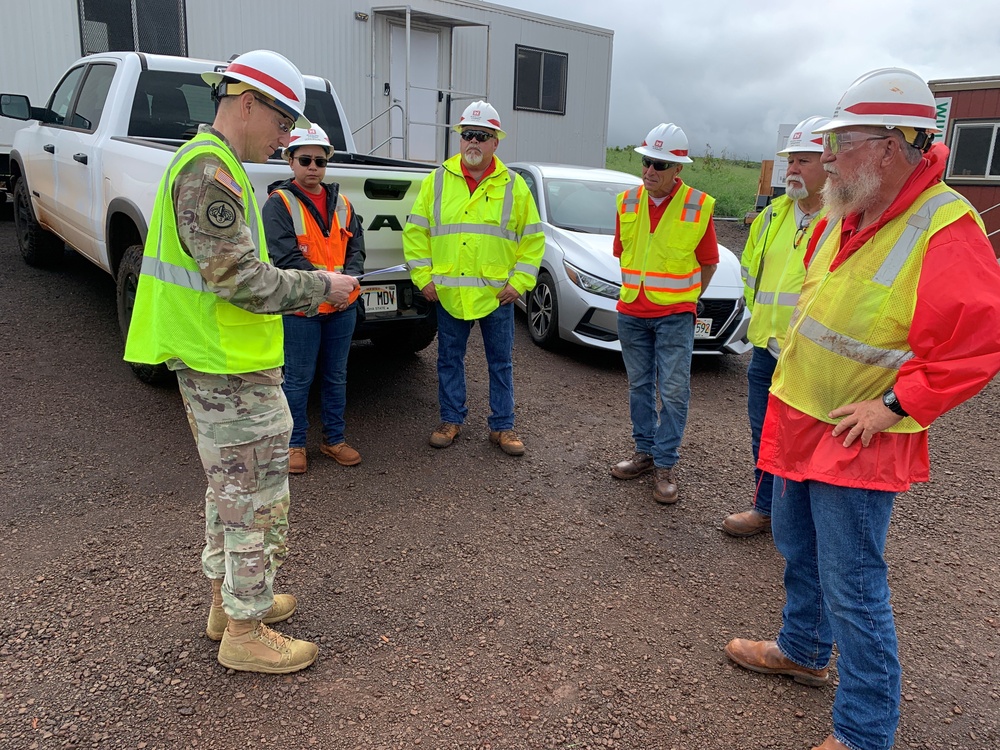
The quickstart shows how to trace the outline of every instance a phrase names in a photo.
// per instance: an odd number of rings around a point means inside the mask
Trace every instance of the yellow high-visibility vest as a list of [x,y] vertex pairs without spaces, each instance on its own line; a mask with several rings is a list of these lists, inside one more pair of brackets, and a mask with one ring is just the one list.
[[174,181],[183,166],[200,155],[210,153],[219,158],[242,190],[245,220],[254,236],[261,262],[268,262],[262,220],[250,181],[242,165],[220,139],[209,133],[199,133],[176,153],[161,182],[154,206],[126,346],[125,359],[132,362],[157,364],[176,358],[197,371],[219,374],[236,374],[280,367],[283,363],[283,328],[280,315],[251,313],[223,300],[209,289],[192,257],[185,252],[179,240],[172,198]]
[[413,282],[420,290],[433,281],[441,304],[451,316],[465,320],[480,319],[499,307],[497,295],[508,283],[521,294],[534,288],[544,249],[545,239],[535,203],[523,178],[511,172],[495,157],[495,170],[481,181],[471,195],[461,167],[461,155],[456,154],[425,179],[404,230],[404,252]]
[[795,203],[785,194],[775,199],[752,223],[741,260],[741,273],[744,283],[744,295],[752,314],[747,337],[755,347],[766,348],[770,339],[776,339],[782,345],[807,272],[803,260],[814,228],[825,212],[825,208],[815,215],[801,232],[795,221]]
[[623,250],[620,260],[622,273],[621,300],[627,303],[637,300],[640,287],[644,288],[646,296],[653,304],[666,305],[697,301],[701,291],[701,267],[695,252],[709,226],[715,201],[711,196],[689,187],[682,182],[669,202],[654,232],[650,232],[651,225],[647,200],[642,185],[618,195],[619,235]]
[[[930,239],[934,234],[965,215],[972,215],[982,227],[981,218],[961,195],[941,182],[925,190],[903,214],[894,218],[832,272],[829,265],[839,252],[842,221],[830,224],[819,241],[816,256],[810,266],[772,382],[771,392],[790,406],[820,421],[834,423],[828,412],[843,405],[876,398],[895,383],[899,367],[913,356],[908,341],[922,264]],[[926,429],[909,416],[887,431],[911,434]]]

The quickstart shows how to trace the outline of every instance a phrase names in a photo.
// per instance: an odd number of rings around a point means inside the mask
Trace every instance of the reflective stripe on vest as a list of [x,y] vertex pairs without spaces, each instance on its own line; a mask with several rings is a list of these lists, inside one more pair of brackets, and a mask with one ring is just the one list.
[[[306,259],[316,268],[342,273],[346,260],[348,236],[347,228],[351,219],[351,208],[349,202],[338,193],[332,225],[326,235],[313,216],[309,213],[308,206],[289,190],[278,189],[273,191],[284,203],[291,217],[299,248]],[[318,308],[317,312],[323,314],[336,312],[337,308],[325,301]],[[348,295],[348,304],[353,303],[360,294],[360,289],[356,289]],[[295,313],[301,316],[305,313]]]
[[[931,237],[964,216],[972,216],[982,228],[981,220],[963,199],[941,182],[924,190],[901,214],[893,218],[831,271],[830,267],[841,251],[843,220],[833,221],[816,248],[817,259],[809,270],[773,379],[771,392],[789,406],[818,420],[833,423],[828,413],[843,405],[875,398],[895,383],[899,369],[914,357],[908,342],[924,258]],[[886,430],[895,433],[912,433],[925,429],[909,416]]]
[[[442,225],[441,217],[442,209],[444,169],[440,168],[435,171],[434,184],[434,197],[433,210],[435,226],[429,227],[429,234],[431,238],[456,234],[477,234],[494,237],[517,243],[521,237],[517,233],[506,229],[509,223],[513,209],[514,195],[514,179],[509,180],[505,188],[499,226],[481,224],[465,223]],[[531,233],[529,227],[525,227],[525,234]],[[540,231],[540,225],[534,225],[539,227],[533,231]]]
[[680,183],[675,194],[669,200],[655,231],[651,230],[647,201],[641,185],[630,189],[620,195],[618,201],[619,233],[622,244],[621,268],[622,276],[620,299],[626,304],[638,298],[638,290],[642,287],[651,303],[662,305],[696,302],[701,288],[701,266],[697,259],[696,250],[707,228],[706,203],[710,210],[713,203],[709,195]]
[[[251,313],[219,297],[201,275],[197,262],[185,251],[177,232],[177,217],[173,200],[173,186],[178,174],[203,153],[216,156],[237,187],[231,192],[244,198],[243,216],[252,238],[258,241],[256,252],[261,262],[267,262],[266,248],[258,243],[262,233],[262,221],[252,186],[243,166],[223,141],[210,133],[201,132],[174,155],[159,185],[152,212],[126,345],[125,358],[131,362],[157,364],[177,359],[197,371],[220,374],[238,374],[280,367],[283,361],[282,324],[280,315]],[[201,175],[207,185],[210,176]],[[245,243],[247,238],[243,235],[238,242]]]

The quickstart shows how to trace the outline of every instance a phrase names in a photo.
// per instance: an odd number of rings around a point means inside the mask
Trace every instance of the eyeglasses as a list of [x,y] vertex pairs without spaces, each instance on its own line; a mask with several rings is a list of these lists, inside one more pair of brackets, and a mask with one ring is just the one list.
[[328,158],[308,156],[297,156],[295,159],[301,167],[308,167],[315,162],[317,168],[322,169],[326,167],[328,163]]
[[793,248],[797,249],[804,238],[806,233],[812,222],[813,216],[810,214],[806,214],[801,219],[793,241]]
[[654,160],[644,157],[641,159],[643,168],[647,168],[652,167],[655,171],[660,172],[665,171],[676,165],[668,162]]
[[463,140],[469,142],[476,141],[482,143],[486,142],[494,138],[494,134],[485,131],[471,130],[463,130],[460,135]]
[[832,155],[853,150],[860,143],[873,140],[884,140],[890,138],[890,136],[872,136],[855,132],[839,133],[831,131],[823,133],[823,145]]
[[277,124],[281,132],[287,134],[294,128],[294,121],[284,112],[271,104],[265,99],[254,94],[254,99],[261,103],[269,109],[281,116],[281,120]]

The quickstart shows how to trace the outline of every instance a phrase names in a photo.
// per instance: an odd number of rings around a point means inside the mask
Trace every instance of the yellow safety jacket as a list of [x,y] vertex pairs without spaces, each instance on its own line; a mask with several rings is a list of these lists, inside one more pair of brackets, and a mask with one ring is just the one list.
[[[348,241],[353,236],[348,230],[352,215],[352,205],[343,195],[338,194],[337,202],[328,236],[323,231],[306,206],[290,190],[278,189],[272,192],[281,198],[290,214],[299,249],[315,268],[342,273],[344,266]],[[329,313],[337,310],[333,305],[324,302],[318,308],[318,313]],[[349,303],[353,303],[360,294],[360,287],[349,294]]]
[[696,249],[707,231],[715,203],[714,198],[681,182],[664,212],[655,231],[651,233],[648,202],[642,185],[619,194],[617,201],[619,218],[619,236],[623,250],[620,260],[622,273],[621,300],[628,303],[638,298],[639,289],[643,286],[647,298],[655,304],[666,305],[697,301],[701,291],[701,267],[696,254]]
[[245,221],[252,231],[262,261],[268,262],[262,221],[251,184],[242,165],[222,141],[210,133],[199,133],[176,153],[160,184],[153,210],[126,346],[125,360],[155,365],[176,358],[197,371],[219,374],[237,374],[280,367],[283,363],[283,331],[281,316],[248,312],[218,297],[207,285],[192,257],[185,252],[179,240],[172,198],[174,181],[183,166],[200,155],[210,153],[220,159],[242,190]]
[[815,215],[805,229],[800,231],[795,219],[795,202],[785,194],[775,199],[752,223],[741,260],[741,274],[743,278],[745,299],[752,314],[747,337],[755,347],[766,348],[770,339],[776,339],[779,346],[783,346],[785,335],[806,274],[803,259],[818,219],[825,215],[825,208]]
[[[895,383],[899,367],[913,356],[908,341],[923,259],[931,236],[968,213],[982,226],[978,215],[961,195],[941,182],[924,191],[905,212],[890,221],[832,272],[829,267],[839,251],[842,221],[830,224],[819,239],[816,256],[810,266],[773,379],[771,392],[790,406],[818,420],[833,423],[828,412],[843,405],[876,398]],[[910,434],[927,429],[908,416],[887,431]]]
[[508,283],[521,294],[534,287],[544,250],[545,240],[535,202],[523,178],[512,172],[495,156],[495,171],[484,177],[471,195],[461,167],[461,155],[456,154],[425,179],[404,230],[404,253],[413,283],[420,289],[433,281],[441,304],[450,315],[459,319],[472,320],[484,317],[498,308],[497,294]]

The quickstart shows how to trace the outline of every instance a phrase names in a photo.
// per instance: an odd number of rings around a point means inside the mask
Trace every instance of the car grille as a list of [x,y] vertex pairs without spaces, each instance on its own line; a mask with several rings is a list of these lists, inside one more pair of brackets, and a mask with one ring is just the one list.
[[703,310],[699,317],[712,319],[711,336],[713,339],[719,336],[730,322],[737,304],[737,300],[727,299],[706,299],[702,298]]

